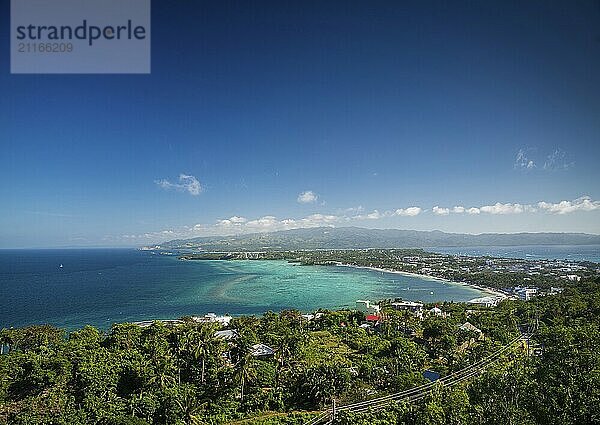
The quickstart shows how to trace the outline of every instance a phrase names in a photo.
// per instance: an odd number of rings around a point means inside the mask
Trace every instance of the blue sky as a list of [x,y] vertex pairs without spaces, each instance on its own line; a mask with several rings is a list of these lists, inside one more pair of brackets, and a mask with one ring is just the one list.
[[600,26],[600,8],[597,2],[346,2],[176,2],[153,2],[151,75],[10,75],[9,70],[9,0],[0,0],[0,86],[0,247],[102,246],[141,245],[173,238],[326,225],[470,232],[569,231],[600,233]]

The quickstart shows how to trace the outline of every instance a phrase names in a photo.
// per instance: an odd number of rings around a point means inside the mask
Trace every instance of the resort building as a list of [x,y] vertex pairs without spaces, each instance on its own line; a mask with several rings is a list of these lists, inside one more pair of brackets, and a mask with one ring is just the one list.
[[237,339],[239,335],[236,329],[227,329],[226,330],[222,330],[214,332],[214,337],[222,339],[228,341],[232,340]]
[[145,321],[133,322],[131,323],[142,328],[148,327],[151,326],[156,323],[160,323],[166,326],[173,326],[183,324],[184,322],[180,320],[173,320],[167,319],[169,320],[149,320]]
[[513,291],[515,295],[516,295],[522,300],[527,301],[531,299],[533,297],[537,295],[538,290],[537,288],[523,287],[515,287]]
[[496,296],[488,296],[484,297],[478,298],[468,301],[469,304],[472,304],[485,307],[493,307],[497,305],[502,299],[502,297]]
[[422,318],[423,314],[423,304],[418,302],[408,301],[397,301],[390,304],[395,310],[404,311],[409,311],[419,318]]
[[391,303],[391,306],[396,310],[405,310],[413,312],[413,313],[422,312],[423,308],[423,304],[418,302],[408,301],[399,301]]
[[438,307],[434,307],[428,311],[428,315],[432,315],[444,318],[448,317],[449,314],[444,312],[439,308]]
[[272,348],[264,344],[260,343],[256,344],[254,344],[251,348],[251,352],[252,356],[257,357],[261,357],[272,356],[275,354],[275,350]]
[[201,323],[219,323],[224,326],[228,326],[233,317],[229,316],[218,316],[214,313],[209,313],[201,317],[196,316],[191,318],[195,321]]

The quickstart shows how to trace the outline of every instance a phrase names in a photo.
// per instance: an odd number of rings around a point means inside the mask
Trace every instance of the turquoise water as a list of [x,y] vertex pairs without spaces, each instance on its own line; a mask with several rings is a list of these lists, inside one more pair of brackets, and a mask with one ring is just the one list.
[[337,266],[300,266],[281,261],[180,261],[173,257],[128,249],[99,249],[95,250],[0,250],[0,327],[47,323],[71,329],[88,324],[107,329],[113,323],[118,322],[173,318],[189,315],[202,315],[208,312],[236,314],[261,314],[269,310],[277,311],[289,308],[311,311],[320,308],[339,308],[353,306],[357,299],[377,299],[398,297],[428,302],[445,300],[464,301],[481,296],[483,292],[466,286],[417,277]]

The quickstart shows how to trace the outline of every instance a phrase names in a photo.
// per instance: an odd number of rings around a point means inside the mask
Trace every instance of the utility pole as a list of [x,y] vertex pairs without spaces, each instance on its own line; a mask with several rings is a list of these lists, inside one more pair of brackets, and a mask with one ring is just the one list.
[[333,398],[332,403],[332,421],[334,421],[336,416],[336,403],[335,398]]

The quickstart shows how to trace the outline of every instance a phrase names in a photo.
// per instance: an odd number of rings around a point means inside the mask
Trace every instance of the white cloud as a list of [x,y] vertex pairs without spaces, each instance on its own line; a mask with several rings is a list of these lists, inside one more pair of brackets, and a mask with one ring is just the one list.
[[571,162],[568,160],[566,152],[560,149],[557,149],[549,155],[547,157],[543,167],[546,170],[565,170],[570,168],[574,166],[574,162]]
[[[400,208],[393,211],[386,210],[382,212],[376,209],[369,213],[365,214],[360,214],[349,217],[343,217],[347,220],[376,220],[388,217],[411,217],[419,215],[423,211],[420,207],[413,206],[405,208]],[[355,212],[355,209],[349,209],[348,212]],[[364,209],[361,206],[360,210]]]
[[300,203],[313,203],[317,201],[318,197],[314,192],[309,190],[310,191],[305,191],[299,194],[296,200]]
[[[336,225],[347,225],[353,221],[370,220],[398,217],[413,217],[430,211],[414,206],[388,211],[373,210],[366,214],[352,216],[342,212],[338,214],[313,214],[299,218],[286,218],[280,219],[273,215],[267,215],[251,220],[244,217],[235,215],[228,218],[220,219],[213,224],[205,225],[200,223],[195,225],[138,234],[126,234],[120,236],[121,240],[145,243],[157,243],[168,240],[201,236],[222,236],[247,233],[264,232],[302,228],[323,227],[332,227]],[[490,214],[495,215],[505,215],[529,213],[544,213],[562,215],[579,211],[600,211],[600,201],[593,200],[588,196],[584,196],[571,201],[565,200],[555,203],[541,201],[536,204],[504,203],[498,202],[492,205],[486,205],[478,207],[468,207],[457,205],[451,208],[436,206],[431,209],[431,213],[438,216],[447,216],[451,214],[468,215]],[[357,210],[352,208],[349,212]]]
[[232,223],[239,224],[247,222],[247,219],[243,217],[236,216],[233,216],[229,219]]
[[519,214],[525,212],[534,212],[536,209],[529,205],[523,205],[516,203],[506,203],[504,204],[499,202],[493,205],[487,205],[479,207],[473,207],[467,208],[463,206],[456,206],[451,209],[437,206],[433,207],[432,211],[435,215],[446,216],[451,213],[456,214],[462,214],[466,213],[470,215],[476,215],[482,213],[486,213],[494,215],[515,214]]
[[308,227],[316,227],[326,225],[330,225],[341,220],[341,217],[335,215],[313,214],[300,220],[300,224],[302,224]]
[[286,230],[300,228],[309,228],[314,227],[329,226],[342,220],[342,217],[334,215],[317,214],[313,214],[306,217],[298,219],[287,218],[281,220],[276,217],[271,215],[265,216],[255,220],[250,220],[243,224],[243,230],[252,231],[269,231]]
[[229,228],[238,226],[238,227],[247,222],[247,218],[237,216],[233,216],[228,219],[223,219],[217,220],[216,226],[220,227]]
[[121,239],[132,240],[162,240],[177,237],[178,233],[172,230],[164,230],[160,231],[154,232],[149,232],[141,234],[125,234],[121,235]]
[[538,206],[540,209],[548,212],[562,215],[578,211],[592,211],[600,209],[600,201],[594,201],[588,196],[584,196],[572,201],[568,201],[564,200],[557,203],[538,202]]
[[529,205],[523,205],[516,203],[501,203],[497,202],[496,204],[483,206],[479,208],[480,212],[487,213],[495,215],[518,214],[526,212],[535,212],[535,209]]
[[526,150],[522,149],[520,149],[517,154],[515,159],[514,168],[520,169],[524,169],[528,170],[532,169],[536,167],[535,162],[529,158],[528,159],[528,154]]
[[377,220],[391,215],[391,212],[379,212],[378,210],[374,210],[371,212],[366,214],[362,214],[356,215],[351,217],[352,220]]
[[354,213],[359,213],[363,211],[364,211],[364,207],[362,205],[358,205],[360,206],[347,208],[342,212],[353,214]]
[[520,149],[515,157],[514,168],[528,171],[538,167],[539,162],[541,165],[541,169],[546,171],[565,170],[572,168],[576,163],[570,160],[567,153],[561,149],[556,149],[548,155],[546,157],[542,164],[542,161],[535,160],[530,157],[531,155],[536,153],[537,149],[533,149]]
[[384,215],[377,210],[374,210],[374,211],[366,215],[365,218],[373,220],[376,220],[382,218]]
[[480,214],[481,210],[480,209],[476,207],[472,207],[468,208],[463,206],[456,206],[452,208],[451,212],[455,214],[461,214],[465,213],[471,215]]
[[264,230],[268,229],[273,230],[277,230],[278,221],[275,216],[269,216],[264,216],[258,219],[248,221],[245,225],[246,227],[258,230]]
[[160,187],[166,190],[173,189],[180,191],[185,191],[194,196],[199,195],[203,190],[203,188],[198,180],[193,175],[179,174],[179,183],[173,183],[166,179],[158,180],[154,182]]
[[444,216],[449,215],[450,213],[450,209],[437,206],[434,206],[432,210],[432,211],[435,215]]
[[600,210],[600,201],[594,201],[587,195],[571,201],[564,200],[557,203],[552,203],[541,201],[535,205],[515,203],[502,203],[498,202],[492,205],[486,205],[479,207],[472,207],[456,206],[451,209],[438,207],[433,207],[432,212],[437,215],[462,214],[477,215],[482,213],[494,215],[504,215],[528,213],[534,213],[539,211],[543,211],[556,214],[565,214],[577,211],[589,211]]
[[412,207],[402,208],[396,209],[393,214],[394,215],[396,216],[411,217],[419,215],[422,211],[421,207],[411,206]]

